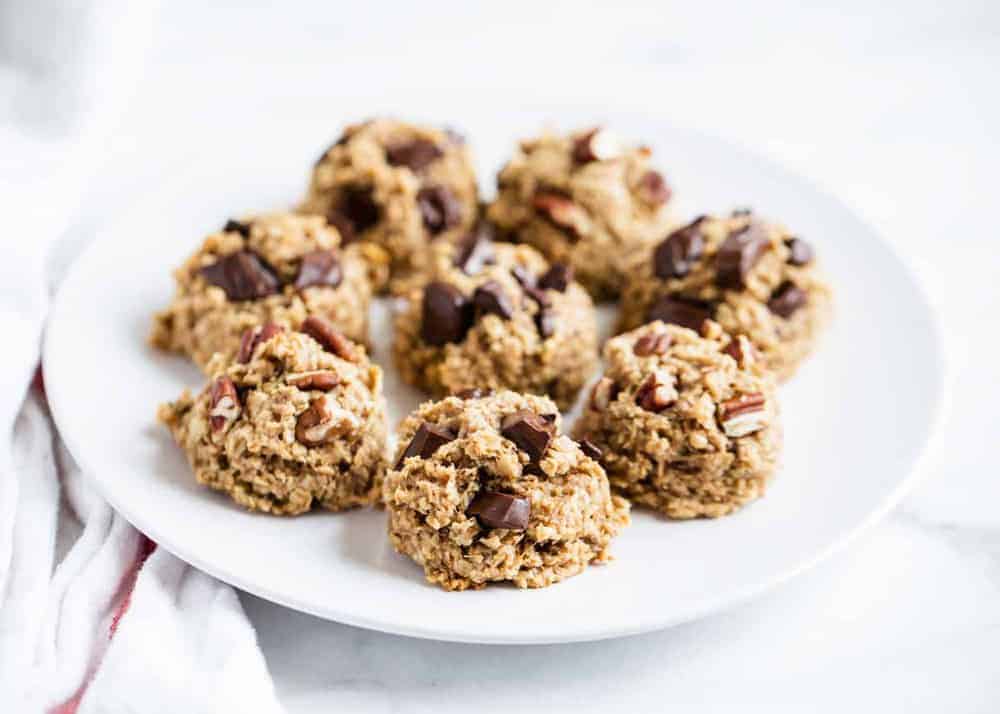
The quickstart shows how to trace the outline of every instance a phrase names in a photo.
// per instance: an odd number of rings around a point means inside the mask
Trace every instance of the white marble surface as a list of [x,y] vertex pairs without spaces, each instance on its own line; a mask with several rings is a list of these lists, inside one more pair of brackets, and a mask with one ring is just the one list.
[[1000,286],[994,217],[1000,156],[995,131],[1000,122],[1000,5],[984,2],[840,2],[822,10],[793,2],[672,4],[654,3],[510,2],[482,8],[472,3],[372,4],[348,8],[322,4],[213,8],[187,0],[166,5],[156,28],[145,75],[105,151],[69,242],[84,241],[115,207],[157,179],[190,136],[238,121],[247,95],[284,101],[306,90],[336,95],[357,87],[418,88],[428,109],[438,96],[468,88],[510,91],[574,107],[610,104],[697,126],[773,156],[843,197],[912,259],[941,313],[951,367],[951,412],[924,479],[893,514],[835,557],[790,584],[735,610],[659,633],[608,642],[531,648],[455,645],[392,637],[322,621],[244,596],[281,696],[290,712],[359,711],[662,710],[989,712],[1000,711],[1000,462],[993,453],[1000,391]]

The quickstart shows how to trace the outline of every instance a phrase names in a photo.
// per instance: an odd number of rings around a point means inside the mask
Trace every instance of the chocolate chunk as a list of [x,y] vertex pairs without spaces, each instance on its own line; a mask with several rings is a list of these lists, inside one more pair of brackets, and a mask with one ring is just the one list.
[[551,309],[543,307],[535,316],[535,323],[539,334],[543,340],[549,338],[555,333],[557,321],[555,314]]
[[704,240],[699,227],[703,218],[699,218],[690,224],[673,232],[656,247],[653,258],[655,275],[662,280],[683,277],[688,274],[696,261],[703,255],[704,247]]
[[395,465],[396,470],[401,468],[407,458],[415,456],[422,458],[427,458],[431,456],[442,446],[454,440],[457,436],[451,429],[444,427],[424,422],[420,426]]
[[767,304],[771,312],[785,318],[789,317],[799,309],[805,305],[807,301],[807,295],[803,290],[790,281],[785,281],[773,292]]
[[488,528],[501,528],[515,530],[523,530],[527,527],[530,516],[530,503],[528,499],[497,492],[481,491],[472,501],[466,510],[467,515],[476,517],[482,526]]
[[652,305],[647,313],[647,321],[661,320],[666,323],[679,325],[699,332],[705,320],[712,318],[714,310],[712,304],[701,300],[663,296]]
[[345,246],[355,241],[358,237],[353,224],[348,218],[333,209],[327,214],[326,219],[328,224],[336,228],[341,238],[341,245]]
[[327,221],[341,232],[342,242],[345,245],[357,239],[362,233],[375,225],[380,217],[380,209],[373,196],[373,191],[372,187],[352,186],[343,188],[337,203],[327,216]]
[[230,300],[248,300],[261,298],[278,292],[279,282],[273,271],[259,256],[251,251],[240,251],[221,258],[216,263],[201,268],[200,273],[209,283],[223,289]]
[[357,362],[359,358],[357,351],[352,343],[330,323],[319,316],[311,315],[303,323],[300,330],[314,339],[327,351],[349,362]]
[[461,390],[454,395],[463,400],[480,399],[489,396],[493,393],[492,389],[475,387],[477,388],[470,388]]
[[462,208],[454,194],[446,186],[432,185],[419,190],[417,196],[417,204],[422,216],[424,226],[432,235],[436,235],[447,229],[458,225],[462,218]]
[[729,235],[720,247],[716,256],[716,284],[723,289],[739,290],[744,288],[747,274],[767,250],[770,244],[764,229],[760,224],[753,223],[740,230]]
[[248,223],[238,221],[230,219],[224,224],[223,232],[234,232],[238,233],[245,238],[249,237],[250,233],[250,224]]
[[600,448],[587,438],[581,438],[577,442],[582,452],[588,457],[596,461],[600,460],[603,453]]
[[519,448],[527,453],[531,461],[539,461],[543,456],[553,436],[554,425],[538,414],[527,410],[522,410],[504,417],[501,426],[501,434],[516,444]]
[[472,305],[456,287],[450,284],[441,282],[432,282],[425,288],[422,307],[422,320],[421,337],[428,344],[438,346],[462,341],[471,325],[473,316]]
[[573,268],[563,263],[554,263],[545,274],[544,273],[538,281],[538,287],[544,289],[552,289],[560,292],[564,292],[573,279]]
[[658,171],[650,170],[645,173],[640,179],[637,188],[637,192],[641,199],[653,206],[659,206],[664,204],[671,198],[672,192],[662,175]]
[[267,342],[270,338],[279,333],[284,331],[283,327],[272,322],[268,322],[263,325],[248,329],[243,333],[237,356],[237,363],[245,364],[250,361],[257,346]]
[[475,308],[480,314],[494,314],[505,320],[510,319],[513,314],[513,309],[510,301],[499,282],[495,281],[489,281],[474,290],[472,301]]
[[404,166],[415,172],[420,172],[443,155],[441,149],[433,142],[426,139],[418,138],[411,141],[395,144],[386,148],[386,157],[389,164],[393,166]]
[[662,355],[667,351],[672,341],[670,335],[665,332],[646,334],[639,338],[634,345],[633,350],[635,355],[643,357],[653,355]]
[[551,301],[543,289],[532,286],[525,286],[523,289],[525,296],[536,302],[540,308],[547,308],[551,306]]
[[789,250],[789,255],[787,262],[792,265],[799,266],[805,265],[811,262],[814,258],[814,251],[809,243],[800,238],[794,237],[784,241]]
[[519,264],[511,268],[510,272],[517,282],[524,288],[535,288],[536,282],[535,276],[524,266]]
[[547,478],[548,474],[542,469],[540,465],[534,462],[529,462],[522,467],[522,475],[532,475],[538,478]]
[[302,258],[294,284],[295,288],[300,290],[312,286],[325,286],[336,287],[342,282],[343,274],[336,250],[318,250],[305,254]]
[[748,207],[739,207],[731,210],[731,217],[741,217],[748,216],[752,215],[752,209]]
[[493,234],[492,224],[484,220],[480,220],[473,229],[457,242],[457,249],[454,265],[468,275],[476,275],[483,269],[484,265],[491,264],[495,261],[492,238]]

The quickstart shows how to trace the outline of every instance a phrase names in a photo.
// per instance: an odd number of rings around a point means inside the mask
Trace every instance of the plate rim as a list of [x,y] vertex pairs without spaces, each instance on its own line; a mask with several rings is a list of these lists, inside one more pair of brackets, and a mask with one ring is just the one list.
[[[845,201],[808,176],[803,175],[759,151],[702,130],[647,116],[642,118],[674,131],[693,134],[766,165],[777,177],[807,186],[812,192],[833,203],[860,224],[892,256],[916,295],[934,351],[930,361],[937,367],[928,406],[927,437],[908,459],[905,474],[868,514],[822,548],[785,569],[726,592],[723,596],[704,598],[697,605],[682,608],[665,617],[641,617],[629,626],[594,626],[565,635],[494,637],[388,622],[337,609],[335,604],[323,611],[303,601],[281,595],[202,559],[197,553],[181,553],[166,544],[155,524],[139,523],[116,499],[113,489],[83,457],[85,451],[76,441],[71,424],[65,383],[45,368],[60,359],[54,356],[58,318],[67,305],[69,290],[89,255],[95,253],[115,225],[128,220],[129,210],[95,228],[94,236],[72,262],[52,300],[45,324],[41,358],[49,407],[60,436],[88,479],[123,518],[173,555],[212,576],[246,592],[291,609],[336,622],[395,635],[450,642],[508,645],[552,644],[603,640],[661,630],[735,607],[798,576],[852,544],[854,540],[885,517],[924,475],[932,456],[940,446],[945,419],[950,408],[951,373],[940,315],[923,281],[907,257]],[[190,162],[191,151],[165,164],[149,191],[143,191],[132,203],[138,203],[175,175],[177,167]],[[636,112],[622,111],[615,116],[640,118]]]

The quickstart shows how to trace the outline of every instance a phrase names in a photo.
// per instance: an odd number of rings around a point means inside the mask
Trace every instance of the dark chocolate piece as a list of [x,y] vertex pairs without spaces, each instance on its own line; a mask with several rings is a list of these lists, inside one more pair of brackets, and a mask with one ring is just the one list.
[[431,282],[425,289],[423,298],[421,335],[424,341],[431,345],[439,346],[449,343],[461,342],[471,326],[473,316],[472,305],[456,287],[450,284],[441,282]]
[[407,458],[414,457],[427,458],[431,456],[442,446],[456,439],[456,434],[448,428],[424,422],[420,426],[395,465],[396,471],[402,467]]
[[474,292],[472,300],[474,306],[479,314],[494,314],[505,320],[511,319],[513,312],[513,308],[509,299],[500,283],[496,281],[490,281],[478,287]]
[[215,263],[201,268],[200,273],[209,283],[223,289],[229,299],[235,301],[256,299],[277,293],[279,288],[278,278],[269,266],[254,252],[244,250],[222,257]]
[[466,514],[477,518],[482,526],[488,528],[502,528],[516,530],[523,530],[527,527],[530,517],[530,503],[528,499],[496,492],[482,491],[474,498],[466,510]]
[[807,295],[803,290],[790,281],[784,281],[772,294],[767,304],[771,312],[784,318],[788,318],[807,303]]
[[676,324],[699,332],[705,320],[712,318],[714,310],[712,304],[701,300],[663,296],[652,305],[647,314],[647,320],[651,322],[657,320],[670,324]]
[[501,426],[501,432],[503,436],[516,444],[518,448],[526,452],[531,460],[537,462],[542,458],[549,444],[553,437],[554,425],[538,414],[527,410],[522,410],[504,417]]
[[318,250],[303,255],[294,284],[295,288],[300,290],[311,286],[322,286],[337,287],[343,279],[343,273],[336,250]]
[[716,256],[716,284],[723,289],[740,290],[745,287],[746,276],[767,250],[770,244],[762,224],[752,223],[743,229],[729,235],[720,247]]

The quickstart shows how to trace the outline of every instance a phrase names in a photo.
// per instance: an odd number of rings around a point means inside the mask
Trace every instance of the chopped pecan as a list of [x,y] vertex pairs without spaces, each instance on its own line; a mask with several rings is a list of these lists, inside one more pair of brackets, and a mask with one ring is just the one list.
[[256,347],[268,341],[272,337],[277,334],[284,331],[283,327],[272,322],[268,322],[263,325],[248,329],[243,333],[237,357],[237,362],[245,364],[251,360]]
[[674,385],[674,379],[669,373],[663,370],[654,370],[642,384],[636,394],[636,401],[643,409],[653,412],[660,412],[673,404],[676,400],[678,395]]
[[587,163],[593,161],[602,161],[614,159],[620,157],[624,152],[623,144],[614,134],[603,128],[597,127],[577,136],[574,141],[573,150],[573,159],[580,163]]
[[339,377],[335,372],[328,370],[315,370],[311,371],[291,374],[286,374],[286,382],[290,385],[303,390],[310,390],[329,391],[339,384]]
[[331,404],[325,395],[313,400],[308,408],[299,415],[296,425],[295,434],[298,441],[308,447],[320,445],[331,437],[343,434],[358,426],[358,418],[346,410]]
[[583,209],[566,196],[552,191],[540,191],[533,196],[532,203],[534,208],[556,226],[567,231],[571,237],[577,237],[586,231],[587,217]]
[[767,423],[765,407],[766,400],[762,393],[743,394],[720,404],[720,419],[725,435],[735,438],[741,437],[757,431],[765,427]]
[[590,403],[593,408],[598,411],[604,411],[615,398],[619,390],[613,380],[607,377],[602,377],[594,386],[591,395]]
[[210,409],[209,413],[211,429],[214,435],[224,433],[239,417],[242,411],[239,395],[233,382],[229,377],[221,376],[213,381],[210,396]]
[[315,339],[327,351],[349,362],[357,362],[359,359],[357,351],[353,344],[327,321],[315,315],[310,315],[303,323],[300,329],[304,333]]
[[724,349],[724,352],[734,359],[739,367],[745,369],[753,366],[757,359],[757,354],[750,340],[744,335],[738,335],[732,339]]

